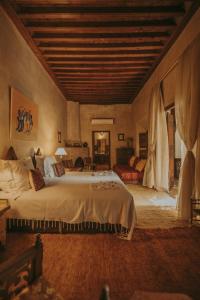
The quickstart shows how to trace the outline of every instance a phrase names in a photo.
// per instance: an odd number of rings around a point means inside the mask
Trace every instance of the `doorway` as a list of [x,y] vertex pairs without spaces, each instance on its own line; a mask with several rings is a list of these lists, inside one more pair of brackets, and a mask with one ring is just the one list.
[[93,161],[97,170],[109,170],[110,168],[110,131],[92,131],[92,141],[93,157]]

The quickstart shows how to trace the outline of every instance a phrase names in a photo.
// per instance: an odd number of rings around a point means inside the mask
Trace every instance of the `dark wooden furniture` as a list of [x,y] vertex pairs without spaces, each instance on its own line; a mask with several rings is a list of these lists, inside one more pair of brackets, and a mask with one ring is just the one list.
[[116,149],[116,161],[117,165],[128,165],[129,162],[129,158],[130,159],[133,154],[134,156],[134,149],[132,148],[125,147],[121,147]]
[[0,250],[5,248],[6,242],[6,220],[5,215],[6,211],[10,208],[10,204],[9,206],[8,201],[7,199],[0,199]]
[[191,224],[198,223],[200,224],[200,199],[191,199]]
[[148,154],[148,132],[142,132],[144,133],[139,133],[139,157],[145,159],[147,158]]
[[35,245],[31,247],[22,254],[10,259],[10,260],[3,262],[0,266],[0,299],[10,299],[21,291],[25,287],[33,282],[37,278],[42,274],[43,247],[39,233],[36,237]]

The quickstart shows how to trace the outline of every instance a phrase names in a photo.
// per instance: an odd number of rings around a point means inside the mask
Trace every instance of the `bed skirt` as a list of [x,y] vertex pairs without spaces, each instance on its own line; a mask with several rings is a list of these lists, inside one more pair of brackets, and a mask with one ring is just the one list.
[[102,224],[94,222],[84,222],[76,224],[66,223],[62,221],[57,221],[37,220],[19,219],[7,218],[7,232],[18,232],[41,233],[116,233],[126,235],[129,233],[129,229],[124,227],[119,224],[112,224],[108,223]]

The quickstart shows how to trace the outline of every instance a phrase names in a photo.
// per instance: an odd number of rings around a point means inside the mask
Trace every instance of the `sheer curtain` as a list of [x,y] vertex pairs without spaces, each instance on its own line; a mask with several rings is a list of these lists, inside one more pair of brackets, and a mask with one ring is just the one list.
[[150,103],[149,114],[149,138],[148,143],[149,141],[148,157],[146,166],[144,174],[143,185],[151,188],[153,187],[158,190],[164,190],[168,191],[169,181],[168,172],[169,174],[169,160],[168,139],[167,126],[162,94],[160,84],[155,87],[153,91],[152,96]]
[[[176,124],[181,138],[185,145],[187,150],[184,161],[183,161],[180,179],[180,188],[178,198],[178,209],[180,217],[185,220],[189,220],[190,216],[190,199],[194,191],[195,175],[195,157],[192,151],[193,148],[197,139],[200,115],[200,58],[200,34],[197,39],[192,44],[183,54],[181,57],[177,67],[177,79],[175,101]],[[199,174],[199,170],[196,169],[196,174]]]

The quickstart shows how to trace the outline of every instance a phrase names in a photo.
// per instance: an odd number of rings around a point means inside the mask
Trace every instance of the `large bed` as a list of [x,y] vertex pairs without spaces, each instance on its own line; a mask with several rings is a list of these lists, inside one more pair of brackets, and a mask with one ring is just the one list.
[[46,187],[36,192],[31,189],[11,198],[10,203],[11,208],[8,215],[7,222],[8,230],[12,231],[47,232],[58,232],[62,233],[67,232],[114,232],[127,239],[131,239],[136,218],[133,196],[129,192],[124,184],[114,172],[110,171],[104,171],[102,172],[69,172],[61,177],[45,178]]

